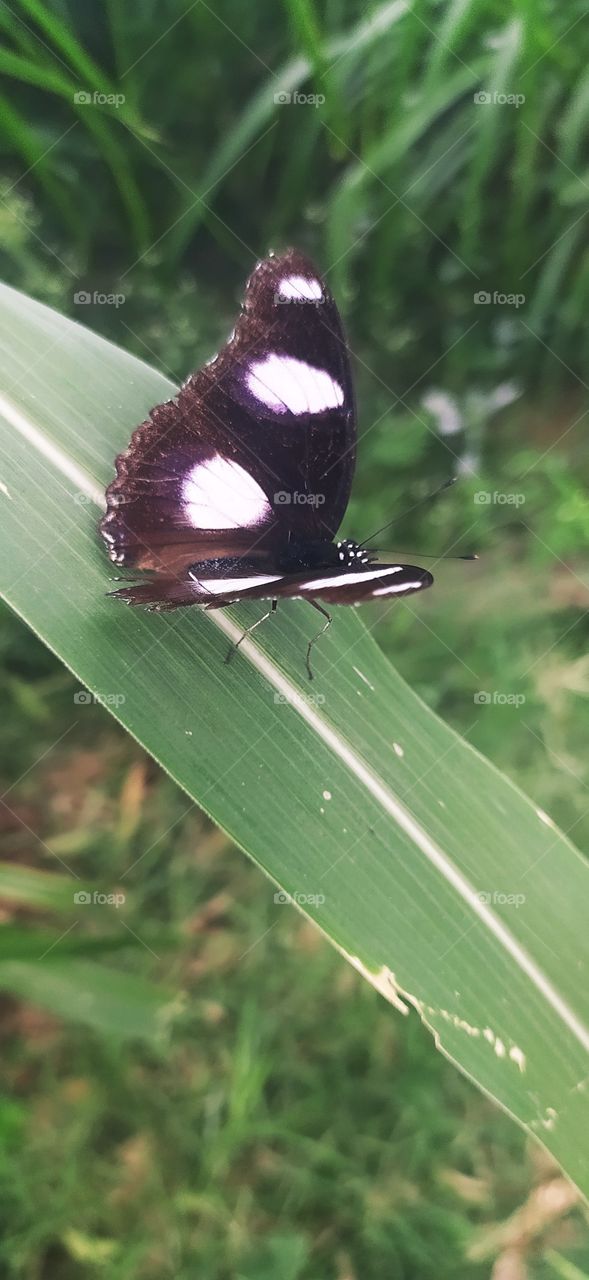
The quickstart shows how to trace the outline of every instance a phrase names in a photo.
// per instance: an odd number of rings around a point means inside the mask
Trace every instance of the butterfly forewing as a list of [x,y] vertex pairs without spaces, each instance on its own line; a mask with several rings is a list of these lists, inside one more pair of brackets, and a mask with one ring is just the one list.
[[133,435],[128,449],[116,459],[117,476],[107,490],[107,511],[101,527],[111,557],[118,565],[183,576],[191,564],[211,560],[236,560],[259,567],[276,563],[291,541],[331,540],[338,528],[349,498],[355,459],[355,416],[349,359],[336,304],[309,260],[296,250],[261,261],[248,281],[241,314],[230,340],[215,359],[188,379],[175,399],[156,407]]

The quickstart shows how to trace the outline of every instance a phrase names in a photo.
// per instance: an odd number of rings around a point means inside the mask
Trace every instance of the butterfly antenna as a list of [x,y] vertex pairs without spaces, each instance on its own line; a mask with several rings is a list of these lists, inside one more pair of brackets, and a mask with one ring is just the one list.
[[390,528],[408,515],[420,506],[433,500],[441,493],[452,486],[456,481],[458,477],[454,476],[447,480],[434,491],[417,502],[405,511],[383,526],[358,545],[360,548],[371,542],[383,532]]
[[[452,555],[445,553],[434,554],[421,551],[411,551],[394,548],[395,555],[416,557],[420,559],[434,559],[438,561],[442,559],[448,559],[466,561],[475,561],[479,560],[478,554],[472,553],[461,555]],[[383,552],[378,554],[385,554]]]

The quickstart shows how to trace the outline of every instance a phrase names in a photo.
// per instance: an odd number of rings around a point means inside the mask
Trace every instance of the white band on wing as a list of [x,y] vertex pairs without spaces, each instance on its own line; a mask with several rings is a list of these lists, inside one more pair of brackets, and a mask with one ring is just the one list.
[[360,583],[368,584],[386,575],[391,575],[401,571],[402,566],[387,566],[389,567],[358,573],[338,572],[327,578],[317,579],[299,584],[299,590],[315,590],[348,585],[356,585]]
[[253,587],[273,583],[279,580],[279,576],[253,576],[246,578],[208,578],[198,577],[190,571],[189,576],[209,594],[218,594],[222,595],[235,593],[239,594]]

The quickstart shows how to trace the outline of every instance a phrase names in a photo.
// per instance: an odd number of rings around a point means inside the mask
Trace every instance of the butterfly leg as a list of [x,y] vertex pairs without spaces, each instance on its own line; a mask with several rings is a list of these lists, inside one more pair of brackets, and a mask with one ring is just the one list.
[[231,645],[225,659],[227,665],[232,659],[237,651],[243,640],[261,624],[276,612],[277,606],[277,600],[273,599],[271,603],[271,608],[259,619],[249,627],[245,629],[243,633],[238,640]]
[[331,625],[332,619],[331,615],[319,604],[311,599],[308,603],[325,617],[326,622],[317,634],[312,638],[307,647],[306,664],[308,675],[311,680],[314,678],[310,663],[310,658],[311,650],[313,646]]

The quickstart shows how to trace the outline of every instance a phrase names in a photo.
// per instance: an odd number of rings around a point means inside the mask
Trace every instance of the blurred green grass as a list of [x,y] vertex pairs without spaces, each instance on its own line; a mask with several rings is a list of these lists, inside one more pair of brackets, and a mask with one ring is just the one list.
[[[584,849],[589,848],[586,705],[589,683],[586,545],[589,533],[585,324],[589,282],[586,244],[589,20],[584,6],[486,0],[364,6],[346,0],[212,7],[162,0],[125,11],[115,5],[18,0],[1,10],[0,263],[4,279],[95,328],[179,379],[210,355],[230,330],[240,290],[255,257],[291,241],[309,250],[326,272],[346,316],[357,376],[361,441],[357,481],[344,532],[360,537],[409,509],[389,536],[391,549],[479,551],[479,564],[439,563],[422,622],[406,606],[369,615],[383,648],[424,698],[527,790]],[[334,1280],[486,1276],[506,1258],[491,1232],[555,1172],[521,1135],[439,1057],[421,1026],[393,1015],[293,912],[275,907],[270,888],[97,708],[73,706],[74,682],[15,620],[3,616],[1,683],[8,711],[0,740],[0,761],[9,791],[1,815],[3,957],[36,963],[47,947],[69,967],[42,1003],[4,995],[0,1258],[6,1276],[72,1280],[101,1271],[113,1276]],[[579,1211],[538,1228],[521,1253],[531,1277],[589,1275],[589,1233]],[[67,866],[91,889],[126,892],[125,912],[92,906],[70,935]],[[142,1036],[104,1030],[110,988],[127,983]],[[81,290],[126,294],[121,307],[76,304]],[[441,502],[410,509],[451,472],[461,480]],[[524,703],[473,704],[473,675],[483,691],[526,698]],[[522,306],[474,303],[479,292],[526,295]],[[274,94],[324,93],[325,104],[274,103]],[[520,105],[474,102],[480,93],[524,95]],[[84,979],[92,964],[98,1007],[83,1008]],[[77,103],[73,96],[124,94],[120,105]],[[140,998],[141,986],[162,994],[164,1014]],[[522,504],[474,500],[481,493],[523,496]]]
[[[1,996],[3,1101],[0,1105],[0,1257],[5,1275],[77,1279],[102,1268],[111,1276],[238,1277],[419,1277],[487,1276],[495,1226],[557,1173],[550,1161],[436,1052],[417,1019],[398,1017],[291,907],[275,905],[273,889],[184,798],[97,705],[73,705],[75,683],[15,621],[5,619],[3,693],[14,733],[0,743],[3,776],[24,775],[2,809],[0,897],[3,905],[4,950],[31,962],[50,970],[55,957],[86,996],[85,960],[102,956],[106,1010],[70,1006]],[[589,1262],[589,1238],[581,1209],[532,1237],[531,1274],[560,1274],[535,1270],[544,1238],[558,1258]],[[132,1026],[117,1022],[121,985],[139,977],[171,995],[162,1036],[152,1036],[151,1013],[135,999]],[[102,890],[125,895],[124,908],[73,904],[73,894],[99,885]],[[38,876],[56,885],[48,901]],[[109,1025],[108,1000],[112,993],[116,1007]],[[33,881],[19,886],[15,868]]]

